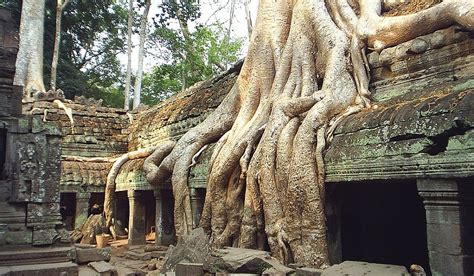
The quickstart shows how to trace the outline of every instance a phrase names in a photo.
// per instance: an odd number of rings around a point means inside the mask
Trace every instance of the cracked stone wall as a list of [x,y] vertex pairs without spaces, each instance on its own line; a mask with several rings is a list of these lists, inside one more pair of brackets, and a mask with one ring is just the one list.
[[15,60],[18,49],[17,33],[19,16],[6,9],[0,9],[0,147],[1,159],[0,176],[0,245],[21,244],[47,245],[64,238],[60,219],[59,204],[60,149],[61,143],[59,131],[54,125],[39,123],[30,116],[21,116],[21,105],[22,87],[13,86]]
[[[72,101],[65,101],[65,106],[71,109],[72,121],[63,108],[58,107],[56,103],[49,101],[36,101],[31,103],[23,104],[23,113],[31,115],[38,121],[53,124],[60,129],[62,139],[61,186],[61,191],[80,192],[103,192],[108,172],[112,164],[111,162],[97,161],[93,162],[85,161],[87,158],[102,157],[115,157],[127,152],[128,142],[128,129],[130,118],[123,109],[102,107],[100,102],[80,97]],[[84,162],[77,159],[84,158]]]

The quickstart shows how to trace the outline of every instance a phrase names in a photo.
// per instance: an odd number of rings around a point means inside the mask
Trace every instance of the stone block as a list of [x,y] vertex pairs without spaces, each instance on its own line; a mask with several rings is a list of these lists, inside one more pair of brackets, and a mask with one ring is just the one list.
[[92,262],[97,261],[109,261],[111,257],[111,247],[105,247],[107,248],[102,248],[98,249],[94,248],[86,249],[77,248],[76,251],[76,262],[80,264]]
[[[390,276],[410,276],[410,275],[405,267],[401,266],[385,264],[368,263],[364,262],[346,261],[340,264],[334,265],[326,269],[322,272],[321,276],[354,275],[379,276],[379,275]],[[459,275],[457,274],[448,274],[451,275]]]
[[431,251],[440,252],[447,254],[454,255],[474,255],[474,235],[467,233],[474,233],[474,227],[465,227],[461,225],[455,224],[427,224],[428,249]]
[[58,276],[63,275],[74,276],[78,275],[78,265],[71,262],[64,262],[62,263],[49,263],[43,264],[25,265],[11,266],[3,267],[0,271],[0,275],[17,276],[35,276],[39,275]]
[[151,257],[154,258],[164,258],[166,255],[167,251],[154,251],[152,252],[151,253]]
[[139,252],[130,251],[126,251],[125,253],[124,251],[124,256],[129,259],[136,260],[142,260],[144,261],[151,260],[152,256],[151,257],[151,252],[137,253]]
[[474,255],[456,255],[444,254],[430,251],[429,254],[430,265],[431,271],[433,275],[474,275]]
[[107,276],[116,274],[116,268],[108,263],[104,261],[100,261],[98,262],[92,262],[87,265],[90,267],[91,267],[102,276]]
[[321,275],[323,271],[322,269],[318,269],[305,267],[300,267],[302,268],[297,268],[295,274],[293,275],[298,276],[321,276]]
[[54,225],[49,225],[39,226],[39,225],[33,227],[33,245],[48,245],[53,244],[58,236],[58,232],[56,230]]
[[203,264],[201,263],[178,263],[176,266],[176,276],[185,276],[189,275],[202,276],[204,275]]

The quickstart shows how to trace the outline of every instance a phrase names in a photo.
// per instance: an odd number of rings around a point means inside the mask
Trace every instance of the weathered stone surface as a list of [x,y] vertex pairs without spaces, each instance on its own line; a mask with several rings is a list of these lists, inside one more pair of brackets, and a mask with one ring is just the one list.
[[67,262],[72,260],[74,256],[74,249],[68,246],[64,246],[49,248],[13,247],[8,246],[4,246],[0,252],[0,266],[18,266],[26,264],[33,264],[56,263],[62,263]]
[[91,244],[95,244],[96,240],[95,236],[102,233],[106,230],[104,218],[102,214],[98,214],[96,215],[90,215],[89,217],[86,221],[82,226],[80,230],[82,234],[82,238],[80,243]]
[[91,267],[102,276],[111,275],[117,274],[116,273],[116,268],[108,263],[104,261],[101,261],[97,262],[92,262],[87,265],[90,267]]
[[201,263],[178,263],[176,266],[176,276],[185,276],[189,275],[202,276],[204,275],[203,264]]
[[17,276],[38,276],[36,275],[61,276],[65,275],[72,276],[78,276],[78,265],[71,262],[65,262],[63,263],[52,263],[42,264],[26,265],[3,267],[0,268],[0,275]]
[[151,259],[152,258],[152,254],[151,252],[137,253],[139,252],[130,251],[126,251],[125,253],[124,251],[124,256],[129,259],[136,260],[141,260],[146,261]]
[[210,252],[209,236],[206,234],[202,228],[197,228],[188,235],[182,238],[174,248],[174,246],[170,246],[167,253],[165,257],[165,261],[163,265],[162,271],[169,271],[174,270],[175,266],[180,262],[195,263],[204,263]]
[[76,262],[80,264],[85,263],[97,261],[109,261],[111,257],[111,247],[105,247],[107,248],[102,248],[98,249],[94,248],[87,249],[77,248],[76,251]]
[[410,276],[406,268],[402,266],[368,263],[364,262],[347,261],[343,262],[343,263],[329,267],[322,272],[321,276],[354,275],[358,275],[377,276],[381,275],[392,276]]
[[249,273],[262,273],[267,270],[272,269],[268,272],[279,273],[287,274],[293,272],[294,269],[284,266],[277,260],[271,257],[269,252],[249,249],[241,248],[226,247],[226,248],[213,251],[205,266],[206,270],[213,272],[221,271],[226,272]]
[[419,194],[424,200],[427,217],[427,238],[430,266],[433,275],[470,275],[474,273],[474,238],[472,234],[474,230],[474,219],[471,217],[474,210],[474,187],[471,179],[418,179],[417,184]]
[[297,276],[321,276],[323,270],[319,269],[303,267],[299,268],[297,268],[294,275]]

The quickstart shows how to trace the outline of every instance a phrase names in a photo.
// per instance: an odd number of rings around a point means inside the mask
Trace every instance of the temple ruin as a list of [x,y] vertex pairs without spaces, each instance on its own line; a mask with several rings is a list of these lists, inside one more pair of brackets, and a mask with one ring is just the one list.
[[[474,271],[474,136],[473,128],[474,112],[474,34],[455,25],[381,51],[368,54],[374,107],[351,116],[351,120],[345,119],[336,129],[324,158],[326,166],[326,213],[330,259],[333,265],[348,260],[402,265],[419,264],[431,275],[472,275]],[[56,95],[21,104],[22,88],[12,85],[18,40],[14,37],[19,24],[8,10],[0,9],[0,246],[0,269],[18,264],[42,263],[45,258],[60,265],[73,276],[76,271],[74,248],[69,241],[69,232],[82,226],[91,213],[93,204],[102,205],[107,177],[114,160],[122,154],[176,140],[207,117],[220,103],[235,82],[242,66],[241,61],[224,73],[210,80],[199,83],[155,106],[131,114],[121,109],[103,107],[99,101],[81,98],[59,104]],[[176,243],[173,216],[173,193],[168,182],[157,187],[149,185],[143,171],[144,157],[127,161],[121,168],[115,182],[115,220],[125,227],[129,246],[146,245],[146,235],[155,232],[155,245],[169,246]],[[206,192],[206,178],[213,145],[202,150],[189,170],[189,187],[194,229],[198,226]],[[32,254],[9,256],[12,248],[27,247],[60,244],[56,253]]]

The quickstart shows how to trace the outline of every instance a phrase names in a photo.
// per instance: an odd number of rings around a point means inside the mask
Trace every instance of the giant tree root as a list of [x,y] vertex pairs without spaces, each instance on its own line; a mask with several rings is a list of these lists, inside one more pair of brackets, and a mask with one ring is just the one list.
[[171,176],[175,205],[175,225],[178,238],[190,232],[192,226],[188,187],[188,171],[194,156],[210,143],[217,142],[209,164],[206,199],[200,225],[209,233],[214,247],[230,245],[261,249],[268,244],[274,256],[285,262],[294,262],[313,267],[329,266],[324,206],[325,197],[323,152],[339,122],[350,115],[370,106],[369,75],[365,52],[367,47],[379,50],[405,41],[457,22],[473,30],[473,2],[457,0],[448,0],[415,14],[384,18],[382,14],[382,0],[349,1],[341,0],[260,0],[258,15],[247,57],[234,87],[218,108],[201,124],[190,130],[174,146],[157,149],[148,159],[144,169],[151,184],[158,185]]

